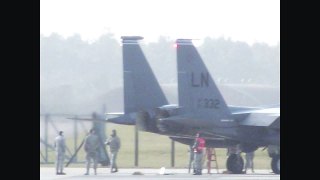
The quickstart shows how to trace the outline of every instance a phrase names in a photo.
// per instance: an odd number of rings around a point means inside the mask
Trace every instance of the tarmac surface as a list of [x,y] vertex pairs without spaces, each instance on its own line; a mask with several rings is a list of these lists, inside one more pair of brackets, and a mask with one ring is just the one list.
[[[216,170],[212,170],[212,174],[208,174],[206,169],[203,170],[203,175],[196,175],[188,174],[188,169],[166,169],[163,174],[159,174],[161,169],[139,169],[141,168],[133,169],[119,169],[119,172],[115,173],[110,173],[110,168],[98,168],[97,175],[94,175],[92,169],[90,169],[90,175],[84,175],[85,171],[85,168],[67,168],[63,171],[67,174],[65,175],[55,175],[55,168],[49,167],[40,167],[40,180],[53,180],[58,179],[69,180],[105,179],[122,179],[126,180],[151,179],[173,180],[182,179],[196,179],[233,180],[280,180],[280,175],[277,175],[270,172],[270,170],[255,170],[255,173],[245,174],[225,174],[221,173],[225,170],[219,170],[218,174]],[[132,175],[135,173],[139,174],[141,175]]]

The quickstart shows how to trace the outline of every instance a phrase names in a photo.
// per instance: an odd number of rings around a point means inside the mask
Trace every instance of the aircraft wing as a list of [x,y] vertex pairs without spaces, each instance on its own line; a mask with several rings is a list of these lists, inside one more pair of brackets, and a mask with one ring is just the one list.
[[[278,108],[270,108],[266,109],[256,110],[249,112],[245,112],[245,114],[250,114],[244,120],[240,121],[240,125],[247,126],[257,126],[268,127],[276,129],[280,129],[280,109]],[[240,114],[242,113],[238,113],[236,114]]]

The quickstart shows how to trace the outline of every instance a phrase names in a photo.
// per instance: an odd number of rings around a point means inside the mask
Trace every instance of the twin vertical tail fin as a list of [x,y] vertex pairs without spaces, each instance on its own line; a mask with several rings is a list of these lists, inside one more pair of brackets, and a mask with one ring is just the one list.
[[191,39],[176,39],[177,55],[178,84],[179,102],[179,106],[185,109],[186,112],[191,114],[197,118],[205,121],[220,127],[224,127],[233,126],[235,122],[234,121],[224,99],[206,67],[201,57],[193,44]]
[[124,98],[124,108],[125,114],[135,112],[148,110],[164,105],[169,104],[153,72],[145,57],[141,48],[138,41],[143,39],[143,37],[137,36],[122,36],[123,58]]

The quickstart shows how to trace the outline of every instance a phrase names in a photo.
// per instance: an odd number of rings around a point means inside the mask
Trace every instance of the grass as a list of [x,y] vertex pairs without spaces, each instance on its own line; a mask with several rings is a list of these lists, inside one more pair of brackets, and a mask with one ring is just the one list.
[[[168,137],[151,133],[139,131],[139,168],[150,168],[171,167],[171,141]],[[109,136],[112,129],[116,129],[117,133],[121,140],[121,148],[118,155],[118,166],[122,168],[134,168],[134,126],[119,125],[113,124],[107,124],[106,129],[107,135]],[[189,158],[189,146],[175,142],[175,168],[188,168]],[[270,164],[271,160],[268,155],[267,150],[263,151],[259,148],[255,153],[254,163],[255,169],[270,169]],[[221,149],[217,148],[216,151],[217,155],[218,165],[220,169],[224,169],[226,161],[226,149]],[[78,161],[84,161],[85,153],[82,147],[78,153]],[[73,146],[73,137],[67,139],[67,145],[72,152],[74,151]],[[49,151],[49,161],[54,162],[55,155],[53,151]],[[72,164],[68,167],[84,167],[84,164],[80,163],[81,164]],[[78,144],[79,146],[85,135],[79,135]],[[51,167],[54,164],[46,164],[48,165],[41,164],[41,166],[47,166]]]

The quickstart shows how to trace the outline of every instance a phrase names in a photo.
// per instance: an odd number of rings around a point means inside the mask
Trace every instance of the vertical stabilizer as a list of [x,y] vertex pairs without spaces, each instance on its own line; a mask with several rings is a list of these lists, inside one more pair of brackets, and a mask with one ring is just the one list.
[[143,39],[143,37],[137,36],[122,36],[123,58],[124,87],[124,104],[125,114],[136,112],[143,110],[147,110],[164,105],[169,104],[153,72],[145,57],[141,48],[138,41]]
[[177,47],[177,58],[178,80],[179,106],[185,109],[186,112],[191,114],[199,119],[212,123],[220,127],[233,126],[235,122],[232,118],[228,107],[227,106],[225,101],[206,67],[201,57],[193,44],[191,39],[176,39]]

